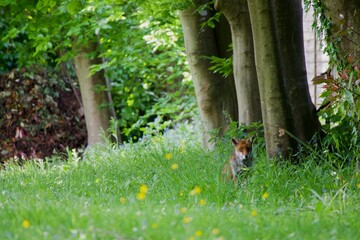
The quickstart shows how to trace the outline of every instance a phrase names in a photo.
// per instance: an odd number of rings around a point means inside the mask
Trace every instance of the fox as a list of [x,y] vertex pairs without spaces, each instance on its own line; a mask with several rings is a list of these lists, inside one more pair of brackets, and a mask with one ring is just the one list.
[[222,170],[222,175],[224,180],[225,179],[232,180],[236,186],[237,181],[237,177],[240,175],[244,168],[251,167],[253,162],[252,155],[252,139],[240,139],[232,138],[232,143],[234,146],[234,152],[230,158],[225,164]]

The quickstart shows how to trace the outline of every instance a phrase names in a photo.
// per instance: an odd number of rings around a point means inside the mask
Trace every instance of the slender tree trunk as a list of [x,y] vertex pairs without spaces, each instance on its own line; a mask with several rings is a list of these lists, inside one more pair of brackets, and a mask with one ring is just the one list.
[[101,58],[90,58],[88,54],[96,52],[98,44],[95,42],[90,42],[85,46],[80,47],[74,44],[74,52],[76,53],[75,62],[75,66],[76,72],[79,82],[85,118],[88,134],[88,145],[90,146],[97,143],[101,143],[103,140],[102,134],[108,129],[109,125],[110,113],[108,103],[108,99],[106,91],[106,81],[103,70],[91,75],[90,72],[90,66],[92,65],[101,63]]
[[254,55],[253,40],[250,19],[246,0],[215,0],[215,8],[224,14],[230,24],[231,30],[233,49],[233,69],[235,81],[238,105],[239,119],[239,123],[248,124],[258,121],[261,121],[261,108],[259,91],[256,71]]
[[[301,0],[274,0],[272,6],[273,13],[275,20],[275,27],[277,48],[279,52],[279,65],[286,99],[289,127],[288,131],[292,133],[297,138],[304,142],[308,142],[313,136],[321,130],[321,126],[316,113],[316,109],[311,100],[307,79],[306,69],[303,40],[303,36],[302,15],[303,11],[301,3]],[[292,138],[292,149],[296,150],[298,142]]]
[[217,74],[212,73],[209,69],[211,65],[210,60],[206,57],[215,56],[219,56],[219,47],[217,43],[215,30],[208,27],[201,28],[201,24],[207,21],[213,14],[210,10],[204,10],[199,13],[195,10],[200,6],[208,1],[200,0],[194,1],[195,7],[187,9],[180,14],[184,35],[186,51],[191,73],[193,78],[194,86],[204,133],[203,138],[203,145],[209,149],[213,148],[213,144],[209,142],[211,135],[210,133],[218,129],[220,137],[228,127],[226,115],[234,115],[233,111],[237,108],[232,106],[236,103],[236,96],[233,88],[228,87],[232,85],[225,82],[228,81]]
[[287,115],[284,91],[284,87],[281,78],[281,73],[279,68],[280,62],[276,41],[275,28],[274,29],[272,14],[269,1],[259,0],[248,0],[248,4],[254,40],[255,58],[259,87],[261,101],[262,113],[265,135],[267,157],[274,157],[280,154],[286,157],[289,155],[290,140],[288,134],[283,134],[282,129],[289,129],[289,126],[287,122]]
[[[216,43],[218,50],[218,57],[223,58],[230,58],[233,56],[233,52],[230,47],[232,43],[231,32],[230,26],[227,20],[224,16],[221,16],[218,22],[215,27],[215,37]],[[224,87],[228,95],[225,99],[226,102],[223,104],[226,106],[228,118],[231,118],[227,120],[231,120],[237,122],[239,121],[238,116],[238,105],[236,93],[236,87],[234,77],[233,73],[228,76],[223,78],[225,86]]]

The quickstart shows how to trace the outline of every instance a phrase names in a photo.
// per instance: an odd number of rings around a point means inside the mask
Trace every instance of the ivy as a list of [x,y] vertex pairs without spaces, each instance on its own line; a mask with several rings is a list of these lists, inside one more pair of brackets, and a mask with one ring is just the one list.
[[[323,105],[320,109],[319,115],[323,122],[323,128],[326,133],[325,142],[328,146],[342,156],[343,163],[352,160],[359,160],[360,146],[360,67],[360,60],[358,56],[354,59],[349,59],[347,55],[341,51],[341,45],[342,41],[352,34],[360,35],[350,27],[340,31],[334,31],[335,26],[344,24],[345,19],[337,18],[331,18],[326,15],[324,1],[316,0],[304,0],[305,4],[306,10],[313,9],[314,13],[314,19],[313,28],[315,29],[317,36],[321,43],[324,51],[329,57],[329,70],[324,74],[313,79],[313,84],[324,84],[324,90],[321,95],[324,100]],[[355,43],[354,48],[359,47]]]

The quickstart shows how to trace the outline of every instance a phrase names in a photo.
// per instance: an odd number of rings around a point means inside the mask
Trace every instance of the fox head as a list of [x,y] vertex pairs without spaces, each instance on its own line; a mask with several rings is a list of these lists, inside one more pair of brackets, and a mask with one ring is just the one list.
[[235,148],[235,153],[236,157],[240,160],[251,160],[252,142],[250,139],[243,139],[239,140],[233,137],[232,142]]

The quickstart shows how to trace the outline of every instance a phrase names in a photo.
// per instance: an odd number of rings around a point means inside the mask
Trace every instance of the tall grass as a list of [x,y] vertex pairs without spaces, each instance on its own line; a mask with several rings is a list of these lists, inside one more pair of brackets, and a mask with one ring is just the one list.
[[258,148],[255,154],[256,164],[242,176],[237,187],[220,179],[220,170],[232,151],[232,144],[225,142],[213,152],[204,151],[196,140],[196,136],[194,132],[189,135],[178,137],[172,135],[152,137],[139,143],[116,147],[108,144],[91,149],[81,158],[74,152],[69,152],[66,163],[57,161],[55,156],[50,162],[32,161],[21,167],[10,164],[6,169],[0,172],[0,239],[360,239],[360,180],[351,166],[336,170],[331,164],[317,164],[316,155],[309,156],[299,165],[266,159],[263,150]]

